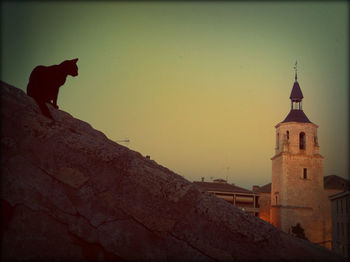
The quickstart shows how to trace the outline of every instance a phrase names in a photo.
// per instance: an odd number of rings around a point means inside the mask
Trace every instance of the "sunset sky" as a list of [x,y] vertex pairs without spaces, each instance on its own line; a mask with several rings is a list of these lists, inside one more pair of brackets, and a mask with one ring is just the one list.
[[299,2],[196,2],[105,2],[91,1],[71,3],[67,1],[48,3],[41,1],[26,2],[1,2],[1,80],[25,90],[31,71],[35,66],[58,64],[64,60],[78,58],[79,75],[74,78],[69,76],[64,86],[60,89],[58,105],[73,116],[89,123],[115,141],[128,138],[131,142],[122,144],[151,158],[191,181],[205,177],[206,182],[216,178],[227,178],[228,182],[250,189],[253,184],[262,185],[271,182],[271,158],[274,154],[275,142],[275,125],[284,120],[290,109],[289,97],[294,81],[294,63],[298,60],[298,79],[304,96],[303,109],[310,120],[319,126],[318,133],[321,153],[324,157],[324,175],[334,174],[347,178],[349,174],[348,163],[349,149],[348,27],[348,3],[344,1],[322,3],[317,1]]

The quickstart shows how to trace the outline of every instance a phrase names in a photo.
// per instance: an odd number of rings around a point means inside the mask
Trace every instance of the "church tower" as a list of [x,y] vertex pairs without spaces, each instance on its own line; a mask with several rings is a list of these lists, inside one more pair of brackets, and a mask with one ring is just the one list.
[[317,130],[318,126],[310,121],[303,111],[302,106],[303,95],[297,77],[297,72],[295,66],[295,79],[290,96],[291,104],[291,109],[286,118],[275,126],[276,130],[276,140],[275,155],[271,158],[272,162],[271,208],[270,211],[270,219],[271,223],[281,230],[287,233],[292,233],[292,227],[299,223],[304,230],[306,237],[311,241],[317,243],[321,243],[325,238],[323,230],[324,226],[324,221],[322,213],[323,185],[323,158],[319,153],[319,147],[317,135]]

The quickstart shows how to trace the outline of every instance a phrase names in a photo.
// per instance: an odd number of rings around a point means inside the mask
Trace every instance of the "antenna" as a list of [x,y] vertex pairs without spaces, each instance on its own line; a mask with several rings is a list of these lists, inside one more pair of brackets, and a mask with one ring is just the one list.
[[226,181],[228,181],[229,171],[230,167],[229,166],[225,169],[227,169]]
[[124,143],[129,144],[130,143],[130,139],[126,138],[127,139],[116,140],[116,142],[120,143]]
[[295,81],[297,81],[297,64],[298,64],[297,60],[296,60],[294,68],[295,72]]

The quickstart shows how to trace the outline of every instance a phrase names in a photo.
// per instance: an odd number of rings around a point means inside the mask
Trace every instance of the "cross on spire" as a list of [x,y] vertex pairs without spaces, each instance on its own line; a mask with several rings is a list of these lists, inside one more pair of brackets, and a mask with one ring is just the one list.
[[294,68],[295,72],[295,81],[297,81],[297,62],[296,60]]

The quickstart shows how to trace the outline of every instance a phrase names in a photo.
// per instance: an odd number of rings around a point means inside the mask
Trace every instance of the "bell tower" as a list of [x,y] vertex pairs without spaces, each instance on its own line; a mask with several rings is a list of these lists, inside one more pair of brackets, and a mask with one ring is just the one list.
[[270,217],[271,223],[281,230],[287,233],[291,232],[291,227],[299,223],[304,230],[306,236],[310,241],[318,243],[322,242],[322,226],[324,222],[322,217],[320,205],[322,200],[323,192],[323,158],[319,153],[319,147],[317,135],[317,130],[318,126],[310,121],[303,111],[302,106],[303,95],[298,80],[296,66],[295,67],[295,79],[290,96],[291,104],[291,110],[284,120],[276,125],[276,138],[275,155],[271,158],[272,162],[271,208]]

